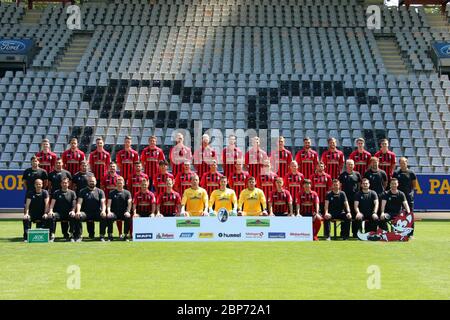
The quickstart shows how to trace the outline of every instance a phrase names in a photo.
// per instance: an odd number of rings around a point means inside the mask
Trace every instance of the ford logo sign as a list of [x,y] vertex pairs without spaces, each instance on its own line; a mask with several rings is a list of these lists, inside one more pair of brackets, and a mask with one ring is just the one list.
[[0,41],[0,51],[12,53],[14,52],[18,52],[24,50],[26,46],[23,42],[12,40],[2,40],[4,41]]
[[446,45],[442,47],[440,51],[441,51],[441,54],[446,55],[450,55],[450,45]]

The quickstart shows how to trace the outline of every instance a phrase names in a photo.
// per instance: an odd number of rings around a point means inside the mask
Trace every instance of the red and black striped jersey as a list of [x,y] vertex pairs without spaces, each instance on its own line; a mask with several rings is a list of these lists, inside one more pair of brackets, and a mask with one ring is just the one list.
[[135,171],[134,167],[134,163],[139,161],[139,156],[138,152],[132,149],[128,151],[124,149],[123,149],[116,153],[116,161],[121,175],[125,180],[125,182],[127,182],[129,178],[129,177],[133,175]]
[[183,172],[178,173],[178,174],[175,179],[174,190],[180,194],[184,194],[185,190],[191,187],[191,180],[195,173],[191,171],[188,173],[181,173]]
[[278,176],[283,177],[287,174],[289,170],[289,166],[293,159],[292,157],[292,153],[288,150],[286,149],[282,149],[284,150],[277,150],[271,153],[271,162],[272,170],[277,173]]
[[289,191],[285,189],[281,189],[283,190],[280,192],[276,190],[272,192],[269,198],[268,197],[268,202],[271,203],[272,207],[272,212],[275,213],[290,213],[289,206],[289,204],[292,204],[293,200],[291,195]]
[[148,215],[153,213],[152,210],[152,205],[157,203],[156,202],[156,197],[151,191],[147,190],[143,193],[141,189],[140,191],[136,192],[133,197],[133,203],[136,210],[136,213],[140,215],[144,214]]
[[[145,173],[141,172],[139,173],[134,173],[133,175],[129,176],[127,183],[127,187],[131,194],[133,195],[141,190],[141,185],[144,178],[148,180],[150,179],[149,178]],[[150,181],[149,180],[149,185],[150,185]]]
[[266,152],[265,151],[261,149],[255,150],[252,147],[245,155],[245,163],[248,169],[249,175],[255,178],[256,178],[260,175],[263,164],[265,160],[269,159]]
[[379,168],[384,171],[387,174],[389,181],[392,177],[395,169],[396,161],[396,156],[394,152],[388,150],[385,154],[381,150],[376,153],[375,153],[374,157],[380,158],[379,159]]
[[299,172],[298,172],[294,174],[291,172],[284,176],[284,186],[290,193],[293,198],[294,202],[295,201],[297,194],[301,193],[304,179],[305,179],[303,174]]
[[181,146],[175,145],[170,151],[170,160],[172,171],[172,173],[175,177],[179,172],[183,172],[183,170],[184,162],[187,161],[192,162],[192,154],[191,149],[185,146]]
[[163,161],[165,160],[165,156],[163,151],[159,147],[151,148],[148,145],[141,153],[141,161],[144,167],[144,171],[151,179],[158,174],[159,170],[159,161]]
[[200,149],[195,151],[193,156],[194,160],[194,166],[197,173],[199,177],[203,177],[203,174],[209,172],[210,168],[210,164],[211,164],[213,160],[218,161],[217,153],[214,149],[209,146],[208,147]]
[[317,193],[319,197],[319,201],[321,204],[325,203],[326,195],[331,189],[332,187],[332,179],[330,175],[325,173],[321,175],[320,175],[316,173],[311,177],[312,185],[312,190],[316,192]]
[[221,173],[217,172],[215,173],[208,172],[204,173],[200,182],[200,186],[206,190],[209,196],[211,195],[213,191],[220,188],[220,179],[223,175]]
[[110,173],[106,173],[101,180],[101,189],[104,191],[106,199],[108,199],[109,193],[114,190],[116,189],[117,184],[117,180],[120,176],[119,174],[115,173],[112,175]]
[[272,192],[272,191],[276,190],[276,188],[275,181],[278,176],[274,173],[272,172],[267,173],[269,174],[261,174],[257,177],[256,182],[256,186],[263,191],[266,198],[267,200]]
[[250,176],[248,172],[244,171],[240,172],[242,173],[237,173],[235,172],[229,176],[228,177],[228,183],[229,187],[235,191],[236,195],[239,200],[239,196],[242,191],[247,188],[247,181],[249,177]]
[[56,162],[58,158],[56,154],[50,151],[47,154],[42,151],[39,152],[34,155],[38,158],[39,162],[39,167],[44,170],[48,173],[53,172],[55,168]]
[[105,150],[101,151],[95,150],[89,154],[89,161],[90,169],[94,174],[94,175],[98,181],[107,174],[109,166],[111,162],[111,157],[109,153]]
[[364,150],[361,154],[357,149],[350,154],[349,159],[353,160],[355,164],[354,171],[355,171],[359,172],[362,176],[366,172],[370,164],[370,159],[372,156],[369,151]]
[[154,185],[155,194],[157,197],[162,193],[166,192],[167,183],[167,179],[170,178],[173,180],[174,180],[174,178],[172,174],[167,172],[166,174],[158,173],[153,179],[153,187]]
[[62,158],[64,166],[64,168],[68,171],[73,175],[74,175],[80,171],[81,163],[84,159],[85,161],[85,156],[84,152],[78,149],[77,148],[74,152],[72,149],[69,149],[64,151],[61,158]]
[[299,170],[303,175],[305,179],[310,179],[310,178],[314,173],[316,169],[319,160],[318,155],[318,153],[310,148],[307,150],[303,148],[303,149],[297,152],[296,157],[296,162],[298,163],[299,169]]
[[319,204],[319,197],[316,192],[312,191],[308,193],[304,192],[304,191],[297,195],[296,203],[300,210],[299,210],[301,215],[305,215],[310,216],[314,214],[317,214],[316,209],[316,205]]
[[324,162],[325,166],[325,172],[330,175],[333,179],[338,179],[343,169],[344,165],[344,155],[342,151],[336,149],[335,151],[327,150],[322,154],[322,161]]
[[173,191],[170,193],[165,192],[160,194],[157,198],[157,204],[159,205],[160,213],[165,216],[173,216],[179,213],[179,207],[181,204],[181,198],[178,192]]
[[241,150],[239,148],[235,147],[229,148],[231,147],[227,147],[223,149],[222,156],[222,163],[224,174],[224,175],[228,177],[235,172],[235,165],[238,159],[239,160],[243,161],[243,154]]

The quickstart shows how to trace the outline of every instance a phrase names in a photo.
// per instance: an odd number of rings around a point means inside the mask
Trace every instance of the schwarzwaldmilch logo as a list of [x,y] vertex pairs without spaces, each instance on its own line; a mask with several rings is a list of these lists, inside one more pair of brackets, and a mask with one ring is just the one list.
[[200,224],[200,219],[186,219],[180,220],[180,219],[176,221],[176,226],[179,227],[200,227],[201,223]]
[[248,219],[246,222],[246,226],[249,227],[270,227],[270,220],[268,219]]

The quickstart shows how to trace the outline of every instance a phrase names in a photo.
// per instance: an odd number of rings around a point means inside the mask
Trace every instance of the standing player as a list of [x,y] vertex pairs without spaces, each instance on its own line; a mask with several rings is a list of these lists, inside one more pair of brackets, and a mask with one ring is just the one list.
[[149,181],[149,177],[143,172],[142,164],[140,162],[136,162],[135,164],[134,162],[133,174],[130,175],[127,182],[128,190],[130,191],[131,195],[133,195],[140,191],[143,179]]
[[47,213],[48,206],[49,202],[49,195],[47,191],[43,189],[43,181],[37,178],[34,183],[34,188],[28,191],[26,197],[25,209],[24,213],[23,222],[24,235],[23,233],[24,242],[27,242],[28,230],[32,227],[32,223],[35,223],[37,228],[46,228],[51,229],[52,219]]
[[264,162],[268,157],[266,152],[260,148],[260,141],[259,137],[253,137],[252,142],[252,147],[245,155],[245,164],[250,176],[254,177],[258,177],[261,172],[261,168]]
[[389,150],[389,143],[387,139],[382,139],[380,142],[381,149],[373,155],[379,159],[379,163],[380,169],[382,169],[387,175],[389,181],[392,177],[395,169],[396,163],[396,157],[395,153]]
[[38,178],[39,179],[44,182],[43,183],[43,187],[47,186],[48,182],[48,176],[47,172],[43,169],[39,167],[39,161],[38,157],[32,155],[31,160],[31,168],[26,169],[23,174],[23,178],[22,178],[24,182],[25,188],[27,192],[36,190],[35,189],[35,182]]
[[[124,179],[126,184],[129,180],[130,176],[132,176],[135,171],[134,168],[135,163],[139,161],[139,156],[138,152],[132,149],[132,140],[131,136],[126,136],[124,139],[124,149],[120,150],[116,155],[116,161],[121,175]],[[130,187],[129,185],[126,186]]]
[[194,158],[194,166],[199,177],[203,177],[204,174],[208,172],[211,165],[213,161],[218,162],[217,152],[210,145],[210,139],[209,135],[205,134],[202,137],[202,144],[200,149],[195,151],[193,156]]
[[109,164],[109,169],[107,173],[102,179],[101,184],[101,188],[104,192],[107,201],[108,197],[109,199],[109,194],[111,191],[116,189],[117,184],[117,180],[120,176],[117,173],[117,168],[116,164],[113,162]]
[[324,213],[324,235],[327,240],[331,240],[330,237],[330,220],[332,219],[341,220],[341,236],[343,240],[347,240],[349,236],[350,222],[352,218],[350,211],[349,203],[347,200],[346,194],[340,190],[340,183],[338,179],[334,179],[331,191],[327,193],[325,204]]
[[111,157],[109,153],[104,148],[104,140],[100,137],[96,139],[97,149],[90,153],[89,158],[89,164],[90,168],[94,175],[98,184],[97,187],[99,187],[102,180],[107,173],[109,166],[111,162]]
[[[405,193],[409,208],[411,212],[414,212],[414,192],[417,187],[417,178],[414,172],[408,168],[408,161],[406,157],[401,157],[399,161],[400,167],[393,175],[394,178],[398,179],[399,184],[398,189],[404,193]],[[410,236],[413,236],[415,230],[413,231]],[[414,230],[414,222],[413,223],[412,227]]]
[[136,192],[133,197],[133,217],[149,217],[156,212],[156,198],[154,194],[149,190],[149,182],[147,179],[143,179],[141,183],[141,187],[140,191]]
[[165,192],[161,193],[157,199],[157,204],[156,215],[158,216],[171,217],[176,216],[180,216],[181,210],[181,198],[179,193],[173,191],[173,179],[169,178],[167,180],[167,186]]
[[296,195],[300,193],[302,189],[302,185],[305,178],[303,174],[298,171],[298,165],[296,161],[292,161],[289,166],[290,172],[286,175],[284,177],[284,184],[287,189],[290,193],[294,201],[296,199]]
[[320,212],[323,216],[325,203],[326,195],[332,188],[332,179],[330,175],[325,172],[325,167],[324,162],[320,161],[317,166],[316,173],[311,176],[312,190],[318,194],[319,200],[319,206]]
[[[341,184],[341,187],[347,198],[352,216],[353,220],[356,218],[356,212],[354,208],[354,201],[356,193],[360,190],[361,181],[362,179],[360,173],[354,170],[355,164],[351,158],[346,161],[346,170],[339,176],[339,180]],[[358,225],[355,219],[352,222],[352,233],[354,238],[357,238]]]
[[74,230],[74,234],[77,233],[76,238],[81,240],[82,232],[81,221],[87,221],[87,228],[90,240],[95,238],[95,221],[100,221],[100,241],[104,241],[104,237],[107,225],[107,221],[105,195],[103,191],[96,187],[97,183],[95,176],[88,176],[88,187],[81,190],[77,202],[76,212],[75,214],[80,225],[76,226]]
[[270,160],[266,159],[268,160],[264,160],[260,175],[257,177],[256,182],[256,186],[263,191],[265,196],[266,200],[269,199],[271,193],[275,190],[276,186],[275,185],[275,181],[278,176],[273,172],[271,171],[271,167]]
[[181,214],[187,216],[209,216],[208,209],[208,195],[205,189],[201,188],[199,185],[199,177],[196,175],[192,177],[191,186],[190,188],[186,189],[183,195],[181,203]]
[[80,165],[80,171],[76,173],[73,177],[72,182],[72,189],[76,192],[77,196],[82,189],[88,186],[88,181],[87,183],[88,174],[91,172],[88,172],[88,164],[86,160],[83,160]]
[[249,177],[248,180],[247,188],[242,191],[239,196],[238,209],[238,216],[268,216],[267,208],[266,199],[264,193],[260,188],[256,188],[256,181],[254,177]]
[[299,170],[303,175],[305,179],[309,179],[314,173],[317,166],[318,161],[318,153],[311,148],[311,140],[309,137],[305,137],[303,141],[304,141],[304,145],[303,149],[297,152],[295,159],[299,167]]
[[64,169],[65,169],[70,172],[71,175],[73,176],[78,172],[80,171],[81,164],[85,159],[85,153],[78,148],[78,142],[77,138],[72,138],[70,141],[70,148],[63,152],[62,157],[61,157],[63,161],[64,165]]
[[39,162],[39,166],[43,169],[48,173],[52,172],[54,169],[56,162],[57,158],[58,158],[56,154],[51,151],[50,147],[50,143],[48,139],[43,139],[41,143],[41,151],[35,154],[37,155],[34,155],[38,158]]
[[53,193],[48,215],[54,220],[53,225],[51,231],[53,239],[56,229],[56,225],[57,221],[61,221],[61,227],[62,233],[64,237],[67,241],[70,240],[69,231],[69,227],[70,215],[73,215],[76,210],[77,197],[74,191],[70,190],[69,187],[70,180],[67,178],[62,178],[60,187],[57,191]]
[[191,171],[191,166],[189,161],[185,161],[182,172],[179,172],[175,179],[175,181],[174,190],[180,194],[183,194],[186,189],[190,187],[191,183],[191,179],[195,172]]
[[220,188],[213,191],[210,197],[209,202],[209,207],[210,215],[217,215],[217,213],[220,209],[224,208],[232,215],[237,216],[237,208],[238,206],[236,193],[231,189],[227,188],[227,176],[220,176]]
[[62,159],[58,159],[55,166],[55,170],[50,173],[49,176],[49,183],[50,195],[53,195],[56,191],[57,190],[61,188],[61,183],[62,179],[66,178],[69,179],[69,185],[72,178],[70,172],[64,169],[63,168],[63,161]]
[[272,192],[268,199],[268,203],[269,215],[274,216],[293,216],[293,200],[291,195],[289,191],[283,188],[283,180],[280,176],[276,180],[276,190]]
[[152,136],[148,138],[149,145],[141,152],[141,161],[144,167],[144,171],[147,176],[151,179],[158,174],[159,168],[159,162],[165,160],[165,156],[163,150],[157,147],[157,136]]
[[185,160],[186,161],[192,162],[192,154],[191,149],[184,145],[184,137],[181,133],[177,133],[176,138],[176,144],[170,151],[170,161],[172,169],[172,175],[175,176],[182,171]]
[[208,194],[208,196],[211,196],[212,192],[215,190],[220,188],[220,179],[223,175],[217,171],[217,164],[216,160],[213,160],[210,165],[209,172],[204,173],[201,179],[200,186],[206,190]]
[[113,225],[114,221],[124,221],[124,234],[120,234],[120,238],[124,240],[124,241],[128,241],[128,235],[130,232],[131,223],[132,219],[131,213],[132,205],[132,200],[131,193],[127,190],[124,189],[125,181],[123,177],[119,177],[117,180],[117,186],[115,190],[111,191],[107,204],[108,220],[107,218],[108,238],[111,242],[113,239]]
[[297,207],[296,212],[297,216],[308,217],[312,217],[313,233],[313,240],[318,242],[318,235],[321,225],[322,218],[319,212],[319,197],[316,192],[311,190],[312,181],[308,179],[305,179],[303,185],[303,190],[299,195],[298,193],[296,201]]
[[355,200],[354,204],[356,213],[356,219],[358,223],[358,230],[362,230],[362,221],[366,220],[365,232],[376,231],[379,218],[377,213],[378,211],[379,202],[378,197],[376,192],[370,189],[370,183],[367,178],[363,178],[361,185],[361,191],[355,195]]
[[241,150],[236,146],[237,136],[232,134],[228,138],[228,146],[223,149],[222,156],[222,164],[225,177],[226,176],[229,178],[235,171],[235,166],[237,162],[238,161],[242,161],[243,159],[243,154]]
[[170,178],[173,182],[174,178],[173,175],[168,172],[168,163],[165,159],[164,161],[160,161],[159,166],[159,172],[153,179],[153,185],[155,192],[154,192],[156,197],[159,197],[160,194],[166,191],[167,183],[167,179]]
[[249,177],[249,173],[245,171],[243,171],[243,167],[242,160],[238,160],[236,163],[234,172],[228,177],[228,179],[229,187],[234,190],[237,196],[239,197],[240,193],[247,187],[247,181]]
[[270,156],[272,168],[273,168],[275,173],[280,177],[284,177],[289,171],[289,166],[293,160],[291,152],[285,148],[285,138],[280,135],[279,140],[278,148],[271,152],[271,156]]
[[381,228],[387,231],[387,226],[386,221],[389,221],[401,214],[402,206],[406,211],[407,216],[410,212],[410,209],[408,205],[406,196],[403,192],[398,189],[399,184],[397,178],[392,178],[390,182],[390,190],[384,192],[380,197],[381,201],[381,210],[380,221],[381,219],[380,228]]
[[379,159],[375,157],[372,157],[370,161],[370,167],[368,171],[364,174],[364,178],[368,179],[370,183],[370,188],[376,192],[379,197],[383,193],[387,186],[388,180],[388,178],[385,172],[379,168]]
[[366,151],[365,148],[365,139],[361,138],[356,139],[357,149],[350,154],[349,159],[354,160],[355,170],[356,171],[360,173],[360,175],[364,175],[368,168],[370,164],[371,155],[370,152]]
[[329,148],[322,155],[322,162],[324,162],[326,170],[326,173],[330,175],[332,179],[337,179],[342,171],[344,164],[344,156],[343,152],[337,149],[337,142],[335,138],[332,137],[328,139]]

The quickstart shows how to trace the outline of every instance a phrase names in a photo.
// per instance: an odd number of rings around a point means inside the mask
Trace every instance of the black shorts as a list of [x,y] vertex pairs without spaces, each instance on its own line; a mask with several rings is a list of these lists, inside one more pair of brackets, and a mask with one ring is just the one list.
[[273,212],[274,215],[277,216],[287,217],[288,215],[289,214],[281,213]]
[[333,213],[329,212],[329,214],[333,217],[329,220],[351,220],[349,219],[348,219],[345,212],[335,213]]
[[101,212],[84,212],[86,216],[86,221],[100,221],[101,218],[100,213]]
[[69,221],[70,217],[69,218],[69,213],[64,213],[54,212],[54,216],[56,221]]
[[136,212],[139,216],[140,217],[146,218],[150,217],[151,213],[143,212]]

